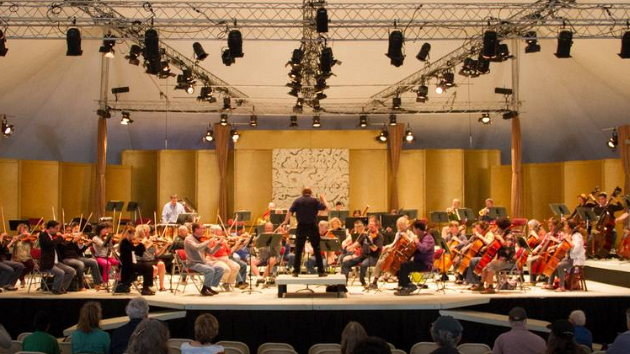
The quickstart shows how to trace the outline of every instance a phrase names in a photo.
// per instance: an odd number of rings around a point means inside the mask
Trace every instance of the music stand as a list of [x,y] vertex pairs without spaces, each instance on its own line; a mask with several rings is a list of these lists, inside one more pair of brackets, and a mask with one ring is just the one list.
[[335,252],[340,250],[341,249],[339,239],[335,238],[333,239],[321,239],[320,242],[320,250],[324,252]]
[[475,216],[471,208],[458,208],[456,211],[457,215],[459,216],[460,220],[465,220],[468,222],[466,223],[471,222],[475,220]]
[[404,209],[400,210],[399,214],[403,215],[407,215],[409,219],[417,219],[418,215],[418,210],[416,209]]
[[328,218],[329,220],[336,217],[337,218],[341,219],[339,220],[345,220],[348,216],[349,218],[350,214],[348,210],[338,210],[340,211],[335,210],[331,210],[330,212],[329,210]]
[[363,226],[367,226],[368,221],[368,217],[347,217],[345,220],[345,228],[350,229],[354,228],[354,224],[357,220],[362,222],[365,225]]
[[134,224],[138,219],[137,214],[140,208],[140,202],[133,201],[129,201],[127,204],[127,208],[126,211],[130,213],[133,212],[134,216]]
[[176,224],[183,225],[187,222],[193,222],[195,216],[197,216],[197,214],[195,213],[181,213],[183,214],[179,214],[177,219]]
[[256,245],[257,248],[270,247],[270,249],[272,249],[278,246],[283,235],[282,234],[270,233],[264,233],[260,234],[257,240]]
[[532,251],[525,238],[526,237],[521,236],[519,237],[517,237],[517,245],[518,243],[519,247],[524,248],[531,254]]
[[565,204],[561,203],[552,203],[548,205],[552,211],[555,215],[560,216],[561,218],[566,215],[570,215],[571,213],[567,206]]
[[393,230],[396,230],[396,224],[397,220],[401,217],[403,217],[403,215],[399,215],[385,214],[387,215],[382,215],[381,225],[382,229],[387,229],[385,228],[389,227]]
[[271,213],[270,216],[270,222],[274,224],[275,225],[281,224],[285,220],[286,214],[277,214]]
[[9,226],[11,231],[17,231],[17,227],[19,224],[23,224],[27,225],[29,230],[30,230],[29,220],[9,220]]
[[383,212],[368,212],[367,215],[368,219],[369,218],[373,216],[376,217],[379,222],[381,222],[382,218],[382,216],[387,214],[389,213]]
[[490,209],[489,207],[488,217],[489,217],[493,220],[495,220],[499,218],[507,218],[507,212],[505,207],[491,207]]
[[345,230],[334,230],[336,231],[331,231],[333,235],[335,235],[336,238],[341,241],[345,240],[346,236],[346,234]]
[[106,211],[114,213],[113,214],[112,219],[112,223],[115,224],[116,222],[116,212],[122,212],[124,204],[124,202],[120,201],[108,201],[106,204],[105,209]]
[[234,214],[234,219],[237,219],[235,220],[246,222],[251,220],[251,211],[236,211]]
[[598,218],[597,216],[591,208],[585,207],[577,207],[577,212],[580,217],[583,220],[587,223],[587,229],[590,222],[597,222]]
[[435,224],[445,224],[449,222],[449,220],[447,212],[441,211],[434,211],[430,213],[430,221]]

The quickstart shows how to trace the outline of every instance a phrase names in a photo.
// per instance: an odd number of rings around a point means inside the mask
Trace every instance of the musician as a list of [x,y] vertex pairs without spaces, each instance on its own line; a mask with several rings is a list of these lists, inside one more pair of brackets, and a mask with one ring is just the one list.
[[583,193],[577,196],[577,204],[574,210],[571,215],[566,218],[569,219],[574,219],[578,217],[579,217],[578,210],[578,208],[586,207],[588,206],[592,207],[593,205],[591,204],[587,205],[587,202],[589,198],[586,194]]
[[65,294],[76,273],[76,271],[71,267],[60,262],[61,258],[57,251],[57,247],[63,239],[63,237],[57,237],[60,227],[59,223],[55,220],[51,220],[46,223],[46,230],[40,233],[39,238],[39,244],[41,248],[41,269],[49,272],[53,274],[53,286],[52,293],[56,295]]
[[[347,232],[346,237],[341,245],[342,250],[337,263],[341,265],[344,261],[360,257],[361,253],[361,248],[356,246],[351,233]],[[354,240],[357,240],[365,234],[365,226],[361,220],[356,220],[354,223],[353,234],[357,235]]]
[[358,209],[354,209],[352,213],[352,217],[361,217],[362,215],[362,214],[361,210]]
[[489,216],[490,207],[491,209],[494,205],[493,199],[489,198],[488,197],[485,201],[485,207],[479,211],[480,220],[488,222],[489,222],[493,219]]
[[361,235],[351,247],[349,247],[351,252],[360,247],[362,253],[358,256],[350,257],[346,257],[341,265],[341,273],[345,275],[347,280],[351,268],[357,265],[360,265],[360,272],[359,277],[362,286],[366,287],[365,277],[368,267],[375,266],[380,256],[384,241],[384,236],[379,230],[379,222],[375,219],[371,219],[368,224],[368,232]]
[[[258,257],[251,260],[252,271],[257,277],[261,277],[257,266],[266,266],[262,278],[259,278],[257,283],[263,283],[270,276],[273,269],[277,262],[277,258],[279,255],[279,247],[261,247],[258,251]],[[264,229],[263,233],[274,233],[274,226],[270,221],[264,224]],[[297,269],[299,270],[299,266]]]
[[31,251],[35,246],[34,239],[31,237],[37,237],[30,234],[29,231],[29,225],[21,223],[17,227],[17,237],[12,240],[7,247],[11,250],[12,253],[13,261],[19,262],[24,265],[24,269],[20,276],[21,287],[25,287],[25,276],[31,273],[34,268],[34,262],[31,255]]
[[77,274],[77,279],[80,289],[84,291],[84,272],[85,268],[89,269],[92,275],[95,290],[100,290],[103,280],[96,259],[85,257],[84,252],[87,247],[86,241],[79,244],[81,239],[83,236],[80,230],[80,225],[72,223],[67,231],[70,232],[63,236],[65,237],[58,246],[58,249],[63,263],[75,269]]
[[[247,232],[243,231],[238,239],[235,243],[230,250],[230,260],[231,260],[239,265],[239,269],[236,280],[236,287],[243,289],[247,288],[248,284],[246,280],[247,278],[247,263],[243,259],[247,260],[249,253],[246,246],[249,244],[251,237]],[[243,254],[246,257],[242,257]]]
[[392,250],[395,248],[399,240],[403,238],[411,242],[414,240],[415,236],[413,232],[408,229],[408,220],[403,217],[398,218],[396,223],[397,231],[394,238],[393,242],[387,245],[383,246],[383,250],[381,256],[376,264],[374,268],[373,277],[373,281],[369,284],[368,289],[378,289],[378,281],[381,275],[382,271],[382,265],[386,257],[390,255]]
[[16,262],[11,260],[11,253],[9,250],[18,239],[18,236],[13,237],[8,243],[5,243],[5,238],[8,239],[9,235],[3,233],[0,237],[0,288],[9,291],[16,291],[17,289],[15,286],[19,277],[23,272],[25,267],[22,263]]
[[566,235],[565,240],[569,242],[571,246],[570,250],[567,254],[564,259],[559,262],[555,271],[549,278],[547,284],[543,285],[543,289],[553,289],[555,277],[559,277],[559,286],[556,291],[562,292],[566,291],[565,284],[565,273],[574,266],[584,266],[586,259],[586,255],[583,235],[580,233],[578,224],[573,220],[569,220],[564,223],[564,234]]
[[560,243],[563,238],[561,227],[562,227],[560,219],[556,217],[553,217],[548,220],[548,227],[549,231],[536,247],[535,247],[527,261],[527,266],[530,273],[530,281],[532,285],[536,284],[538,273],[539,270],[532,266],[541,256],[541,252],[546,250],[551,242]]
[[94,256],[99,266],[102,271],[102,275],[101,279],[105,282],[109,281],[110,268],[113,266],[119,266],[120,262],[114,257],[112,257],[112,248],[110,240],[108,240],[108,236],[112,231],[112,225],[108,222],[98,223],[96,230],[96,234],[92,239],[92,243],[94,252]]
[[139,265],[144,268],[151,267],[153,276],[153,277],[158,276],[159,284],[159,291],[166,291],[164,284],[166,269],[165,263],[159,257],[166,253],[171,243],[170,241],[162,242],[162,245],[158,247],[155,237],[150,237],[151,230],[150,225],[142,224],[136,227],[135,239],[139,240],[139,244],[135,247],[134,251]]
[[457,214],[457,209],[461,208],[461,201],[458,199],[453,199],[452,202],[451,206],[446,209],[449,221],[460,221],[460,218],[458,212]]
[[535,219],[532,219],[528,221],[528,231],[529,229],[528,240],[532,238],[536,240],[536,244],[540,243],[540,242],[544,237],[546,233],[546,232],[543,226],[539,221]]
[[412,260],[402,263],[399,271],[397,275],[398,279],[398,283],[400,290],[395,291],[395,295],[400,296],[408,296],[418,288],[410,282],[409,276],[411,272],[421,272],[430,271],[433,266],[434,251],[435,245],[435,241],[432,235],[426,231],[426,224],[420,220],[413,223],[413,231],[416,236],[414,240],[417,249]]
[[322,210],[328,210],[328,206],[324,195],[320,193],[319,200],[311,196],[313,191],[309,188],[302,189],[302,196],[296,199],[288,211],[282,225],[289,224],[291,215],[295,213],[298,221],[296,239],[295,258],[292,276],[297,277],[300,269],[302,254],[306,240],[310,241],[313,247],[316,259],[319,276],[324,278],[326,275],[320,248],[320,238],[317,225],[317,213]]
[[[618,198],[611,198],[609,203],[608,197],[606,192],[602,192],[598,194],[597,203],[598,201],[598,205],[593,208],[594,213],[600,218],[603,218],[606,212],[610,213],[614,220],[616,212],[624,210],[624,208],[621,202]],[[616,243],[617,235],[617,231],[613,227],[612,234],[612,242],[613,248]]]
[[265,222],[269,222],[270,220],[270,215],[275,212],[276,207],[275,203],[271,202],[270,202],[267,209],[262,215],[262,220]]
[[[233,291],[236,284],[236,279],[239,273],[240,268],[241,268],[239,264],[229,258],[231,254],[231,249],[228,245],[226,236],[217,242],[219,246],[216,252],[207,255],[207,261],[213,265],[223,269],[222,281],[223,283],[222,288],[227,292]],[[220,226],[212,226],[210,229],[210,234],[214,236],[218,235],[222,230]]]
[[143,276],[143,287],[140,294],[149,296],[156,294],[150,289],[153,285],[153,269],[152,265],[145,262],[138,262],[136,251],[140,246],[140,238],[146,230],[140,228],[140,232],[132,233],[126,232],[122,233],[119,245],[121,268],[121,280],[115,290],[116,293],[129,293],[131,285],[137,274]]
[[166,203],[163,208],[162,215],[162,224],[176,224],[179,214],[185,214],[185,209],[182,203],[178,203],[178,194],[174,194],[170,196],[170,202]]
[[195,223],[192,226],[192,235],[186,236],[184,247],[186,254],[186,263],[189,268],[204,275],[204,284],[200,292],[204,296],[211,296],[219,293],[211,288],[214,287],[218,287],[223,275],[223,269],[206,263],[205,258],[205,251],[210,247],[210,253],[215,253],[219,246],[214,238],[201,242],[200,240],[203,235],[203,226]]
[[[481,255],[489,245],[493,243],[495,239],[495,234],[491,230],[491,225],[484,221],[476,222],[473,227],[473,237],[469,241],[468,245],[463,247],[460,254],[464,255],[472,245],[474,240],[478,239],[482,241],[484,245],[478,254]],[[474,273],[474,270],[483,257],[477,256],[470,259],[468,267],[464,275],[465,283],[471,284],[471,289],[478,285],[481,279],[481,278]]]
[[335,204],[335,211],[341,211],[343,207],[343,203],[341,201],[337,201]]
[[[501,247],[496,254],[496,258],[486,265],[482,273],[481,283],[472,290],[477,290],[484,294],[489,294],[496,293],[493,284],[495,275],[498,271],[511,269],[514,265],[516,252],[515,245],[515,240],[510,230],[511,223],[509,219],[505,218],[499,218],[496,223],[497,229],[494,234],[495,240],[499,240]],[[487,286],[484,290],[485,283]]]

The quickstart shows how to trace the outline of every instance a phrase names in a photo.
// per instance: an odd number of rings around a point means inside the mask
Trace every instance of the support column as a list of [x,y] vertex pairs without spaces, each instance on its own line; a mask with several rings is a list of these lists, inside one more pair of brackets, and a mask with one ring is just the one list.
[[[512,169],[511,192],[511,218],[523,217],[523,204],[522,161],[522,140],[520,120],[520,113],[511,120],[511,132],[512,136],[511,143],[511,163]],[[512,42],[512,52],[517,54],[512,60],[511,66],[512,70],[512,88],[513,92],[512,96],[511,107],[513,111],[519,112],[520,108],[519,93],[519,64],[518,55],[520,55],[519,45],[519,41],[515,39]]]
[[224,221],[229,220],[228,207],[228,183],[227,179],[228,167],[229,149],[231,137],[230,134],[231,127],[229,125],[223,126],[217,123],[215,123],[213,128],[218,165],[218,170],[220,179],[219,188],[219,214]]
[[[97,143],[96,178],[95,190],[94,212],[97,219],[105,215],[106,193],[106,174],[107,152],[107,118],[99,116],[98,120]],[[103,111],[107,110],[109,66],[109,60],[103,55],[101,58],[101,79],[100,88],[99,109]]]
[[398,189],[398,179],[397,177],[399,168],[401,151],[402,150],[404,130],[405,128],[404,124],[399,123],[395,126],[389,128],[389,137],[388,150],[390,159],[390,187],[389,210],[399,210]]

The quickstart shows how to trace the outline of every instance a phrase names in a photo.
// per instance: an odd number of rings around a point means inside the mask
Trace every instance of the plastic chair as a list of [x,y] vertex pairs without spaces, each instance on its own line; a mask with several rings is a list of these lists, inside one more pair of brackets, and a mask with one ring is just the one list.
[[261,352],[260,354],[298,354],[294,349],[284,348],[268,348]]
[[321,349],[316,352],[316,354],[339,354],[341,353],[340,348],[336,348],[338,349]]
[[324,351],[329,352],[327,351],[332,351],[337,350],[335,351],[339,352],[341,348],[340,344],[334,343],[318,343],[320,344],[315,344],[309,348],[308,354],[319,354]]
[[391,353],[394,354],[407,354],[406,352],[400,349],[390,348],[391,349]]
[[13,354],[47,354],[43,352],[28,351],[20,351]]
[[235,347],[224,347],[224,354],[245,354],[242,349]]
[[28,336],[32,334],[32,332],[22,332],[24,333],[20,333],[17,337],[16,340],[22,342]]
[[387,342],[387,343],[390,348],[390,349],[394,350],[392,349],[396,349],[396,347],[394,346],[395,345],[389,342]]
[[182,338],[169,338],[167,342],[167,344],[170,348],[171,346],[175,347],[180,348],[183,343],[189,343],[193,341],[192,339]]
[[585,353],[590,353],[588,354],[592,353],[592,349],[591,348],[587,346],[582,344],[578,344],[578,348],[579,347],[583,349]]
[[420,342],[413,345],[410,351],[410,354],[429,354],[438,348],[437,344],[433,342]]
[[72,343],[70,342],[59,342],[59,347],[61,354],[72,354]]
[[257,354],[263,354],[263,350],[264,351],[268,349],[279,349],[277,348],[293,350],[295,349],[289,344],[285,343],[278,343],[270,342],[268,343],[264,343],[259,346],[257,352]]
[[181,354],[181,349],[178,347],[172,346],[168,346],[168,354]]
[[228,348],[235,348],[240,349],[243,353],[244,354],[250,354],[250,350],[246,343],[235,341],[220,341],[215,344],[220,345],[227,349]]
[[5,350],[1,349],[0,348],[0,353],[15,353],[22,350],[22,341],[14,340],[11,341],[11,346],[10,348]]
[[462,354],[484,354],[487,352],[492,350],[488,345],[481,343],[466,343],[462,344],[457,347],[458,351]]

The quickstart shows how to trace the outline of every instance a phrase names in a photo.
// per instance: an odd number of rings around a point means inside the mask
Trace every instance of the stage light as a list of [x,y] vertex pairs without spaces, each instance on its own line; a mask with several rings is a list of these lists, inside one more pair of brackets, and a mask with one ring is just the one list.
[[448,71],[443,73],[443,85],[447,87],[451,87],[455,86],[454,82],[454,78],[455,76],[453,72]]
[[328,32],[328,18],[327,11],[326,9],[322,7],[317,10],[316,15],[316,29],[318,33],[324,33]]
[[298,121],[297,123],[298,117],[294,115],[292,116],[290,116],[290,122],[289,127],[298,127]]
[[208,54],[205,51],[203,47],[199,42],[195,42],[194,44],[193,42],[193,49],[195,54],[196,60],[201,61],[202,61],[207,58]]
[[483,113],[481,117],[477,121],[485,125],[489,125],[492,124],[492,120],[489,114],[487,113]]
[[228,124],[228,115],[226,114],[221,114],[220,117],[220,125],[223,126],[227,126]]
[[[615,151],[618,145],[618,133],[616,128],[614,128],[612,132],[611,138],[607,141],[607,146],[613,151]],[[3,131],[4,129],[4,124],[3,126]]]
[[292,53],[292,56],[290,60],[285,66],[299,67],[301,64],[304,54],[303,50],[301,49],[294,49]]
[[293,113],[302,113],[303,111],[303,101],[305,101],[301,98],[298,98],[294,107],[293,108]]
[[435,93],[438,94],[443,94],[446,90],[445,85],[444,87],[443,83],[439,83],[436,87],[435,89]]
[[314,113],[315,112],[319,112],[323,110],[321,107],[319,100],[315,98],[315,99],[312,100],[312,105]]
[[406,130],[404,134],[404,142],[409,143],[413,142],[415,140],[415,136],[413,134],[411,129],[409,125],[408,125]]
[[68,29],[66,35],[67,45],[67,49],[66,56],[81,56],[83,52],[81,48],[81,35],[79,29],[75,28]]
[[315,98],[318,100],[322,100],[327,98],[327,95],[321,92],[317,93]]
[[297,82],[301,80],[302,76],[300,71],[299,68],[293,68],[289,73],[288,75],[290,79],[294,82]]
[[194,84],[197,82],[193,79],[192,74],[192,70],[188,69],[184,69],[181,74],[177,76],[177,84],[175,88],[177,90],[179,89],[184,90],[189,94],[194,94],[195,89],[194,88]]
[[382,143],[383,143],[387,142],[388,138],[388,132],[385,127],[384,127],[376,138],[376,140]]
[[503,113],[502,117],[504,120],[508,120],[519,117],[518,116],[518,112],[509,110],[511,111],[508,111],[504,113]]
[[126,93],[130,92],[130,91],[129,87],[116,87],[111,89],[112,94],[117,95],[117,94]]
[[477,61],[471,58],[465,58],[463,62],[463,64],[462,68],[459,72],[460,75],[467,77],[475,77],[479,76],[479,74],[477,70],[478,65]]
[[205,86],[201,88],[199,96],[197,98],[198,101],[203,101],[211,103],[215,103],[217,98],[213,97],[213,92],[212,88],[208,86]]
[[494,89],[495,94],[499,94],[508,96],[513,94],[513,90],[509,88],[507,88],[495,87],[495,91]]
[[401,97],[397,96],[396,96],[392,98],[392,108],[395,110],[399,110],[401,107],[402,101]]
[[484,58],[482,54],[480,54],[477,61],[477,72],[480,74],[488,74],[490,71],[490,63],[489,59],[485,58]]
[[161,56],[159,45],[159,39],[158,32],[154,29],[149,29],[145,31],[144,46],[144,58],[147,60],[160,60]]
[[427,86],[423,84],[418,87],[417,94],[416,102],[423,103],[427,101],[428,99],[428,88]]
[[235,63],[235,59],[231,54],[230,49],[227,49],[227,48],[222,51],[222,55],[221,56],[223,64],[227,66],[230,66]]
[[230,97],[224,97],[223,100],[223,110],[228,110],[228,111],[232,109],[231,102],[231,101]]
[[300,90],[296,88],[292,88],[294,89],[290,89],[292,90],[287,93],[292,96],[297,97],[299,96]]
[[257,122],[257,116],[253,114],[251,115],[250,116],[250,120],[249,125],[253,127],[257,127],[258,123]]
[[209,125],[206,132],[205,136],[203,137],[203,141],[208,143],[213,141],[214,139],[213,135],[213,131],[210,125]]
[[8,51],[8,49],[6,46],[6,39],[3,31],[1,29],[0,32],[0,56],[5,57]]
[[107,107],[104,109],[101,108],[97,109],[97,115],[101,118],[107,119],[111,118],[111,116],[110,107]]
[[115,38],[114,36],[110,34],[106,34],[101,47],[99,48],[99,52],[105,54],[103,55],[107,58],[112,59],[114,58],[115,49],[114,51],[115,42]]
[[493,58],[497,55],[498,43],[498,37],[496,31],[486,31],[484,34],[483,41],[482,56],[487,59]]
[[328,47],[324,47],[321,52],[320,57],[320,70],[322,74],[325,78],[330,76],[331,74],[332,67],[337,64],[342,64],[338,60],[334,59],[332,48]]
[[314,88],[316,93],[320,93],[329,88],[329,87],[326,82],[326,79],[322,77],[318,77],[317,80],[316,84]]
[[312,127],[315,128],[319,128],[321,127],[321,123],[320,118],[319,116],[313,116],[313,120]]
[[621,50],[619,54],[620,58],[626,59],[630,58],[630,31],[626,31],[623,36],[622,39]]
[[125,58],[130,62],[128,63],[137,66],[140,64],[138,57],[142,53],[142,49],[140,46],[136,45],[132,45],[130,48],[129,55],[125,56]]
[[537,37],[537,33],[533,31],[529,31],[531,32],[527,32],[525,36],[526,38],[525,40],[527,45],[525,49],[525,53],[531,53],[540,52],[541,48],[540,44],[538,42]]
[[429,43],[424,43],[421,48],[416,57],[419,61],[425,62],[430,54],[431,46]]
[[564,30],[559,33],[558,37],[557,46],[557,51],[554,55],[558,58],[569,58],[571,57],[570,53],[573,42],[572,40],[573,34],[570,30]]
[[404,43],[404,37],[401,31],[397,30],[391,32],[389,36],[388,51],[386,55],[390,60],[391,65],[396,67],[400,67],[403,63],[405,57],[402,50]]
[[397,124],[397,118],[395,114],[390,114],[389,117],[389,125],[392,126],[396,126]]
[[8,121],[6,115],[4,115],[2,119],[2,125],[1,123],[3,137],[4,136],[6,137],[10,137],[13,134],[15,130],[14,125],[12,125],[8,124]]
[[124,112],[123,110],[122,115],[122,116],[120,124],[123,125],[128,125],[133,123],[134,122],[130,117],[130,113],[128,112]]
[[507,44],[500,43],[497,50],[497,54],[493,59],[492,57],[491,61],[496,62],[503,62],[513,57],[509,52],[509,48]]
[[240,31],[236,30],[233,30],[228,33],[228,46],[230,53],[231,58],[240,58],[245,57],[242,48],[242,36]]
[[368,119],[367,115],[361,115],[359,118],[359,127],[364,128],[366,128],[368,124]]
[[232,129],[230,133],[232,140],[235,143],[237,143],[240,138],[240,134],[236,129]]

